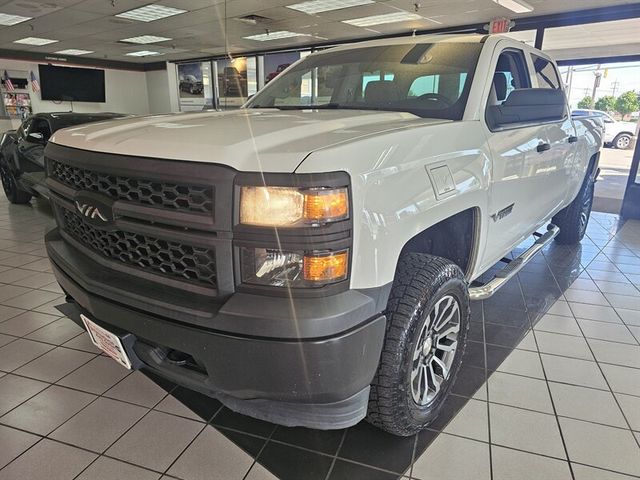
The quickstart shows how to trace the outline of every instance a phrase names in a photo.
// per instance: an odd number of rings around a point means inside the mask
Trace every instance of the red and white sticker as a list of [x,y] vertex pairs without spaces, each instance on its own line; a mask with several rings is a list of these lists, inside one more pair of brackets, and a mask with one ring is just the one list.
[[126,368],[131,370],[132,366],[131,363],[119,337],[96,324],[85,316],[81,314],[81,318],[86,328],[91,340],[94,345]]

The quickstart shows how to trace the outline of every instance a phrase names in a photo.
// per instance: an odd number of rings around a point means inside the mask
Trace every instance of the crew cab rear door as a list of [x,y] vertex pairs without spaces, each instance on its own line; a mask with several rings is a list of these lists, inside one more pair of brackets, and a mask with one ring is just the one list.
[[[575,190],[569,187],[574,181],[574,174],[578,168],[576,156],[576,148],[578,139],[576,135],[576,131],[568,106],[565,118],[555,122],[546,123],[545,127],[550,149],[546,161],[551,169],[548,173],[549,187],[555,189],[549,197],[549,201],[544,203],[547,209],[543,218],[551,216],[572,199],[567,196]],[[533,68],[532,77],[537,88],[563,90],[559,74],[553,62],[539,54],[530,53]]]
[[[549,132],[546,125],[532,123],[516,124],[503,127],[493,127],[486,115],[488,145],[492,156],[492,173],[489,198],[487,250],[483,258],[483,268],[491,266],[516,245],[530,235],[559,201],[566,188],[561,184],[564,173],[558,172],[558,164],[550,149]],[[510,43],[501,49],[499,43],[493,59],[492,84],[486,106],[488,115],[490,106],[501,105],[514,90],[533,88],[531,60],[524,49],[516,48]]]

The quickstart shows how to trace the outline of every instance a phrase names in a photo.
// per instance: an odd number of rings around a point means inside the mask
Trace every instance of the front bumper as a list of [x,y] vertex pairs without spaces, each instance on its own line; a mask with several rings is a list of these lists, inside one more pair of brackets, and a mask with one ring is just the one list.
[[[370,297],[352,290],[327,298],[308,298],[301,301],[235,293],[224,305],[211,305],[212,317],[193,323],[177,322],[173,315],[163,315],[162,305],[146,305],[137,292],[141,291],[140,279],[130,276],[117,279],[118,273],[106,270],[91,258],[74,249],[60,237],[56,228],[46,235],[47,248],[57,280],[75,302],[65,312],[78,323],[81,312],[119,335],[131,335],[130,351],[140,362],[141,366],[179,384],[217,398],[232,410],[282,425],[326,429],[345,428],[358,422],[366,415],[369,387],[377,368],[385,333],[386,317],[375,313],[375,301]],[[171,360],[170,352],[178,352],[193,359],[197,369]],[[125,291],[133,296],[123,297]]]

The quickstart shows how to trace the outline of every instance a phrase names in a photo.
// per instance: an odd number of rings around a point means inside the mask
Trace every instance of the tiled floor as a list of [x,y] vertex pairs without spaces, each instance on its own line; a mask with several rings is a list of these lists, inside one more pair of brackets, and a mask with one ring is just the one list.
[[397,438],[383,433],[364,422],[349,430],[325,432],[280,427],[232,413],[214,400],[137,372],[130,374],[95,350],[82,330],[54,309],[63,299],[48,266],[41,236],[50,219],[46,205],[10,206],[3,197],[0,201],[0,479],[182,479],[262,480],[280,478],[296,480],[377,479],[499,480],[526,479],[624,480],[640,476],[640,222],[628,222],[621,228],[616,216],[596,214],[580,247],[551,246],[491,300],[473,304],[473,317],[464,366],[443,414],[430,428],[411,438]]

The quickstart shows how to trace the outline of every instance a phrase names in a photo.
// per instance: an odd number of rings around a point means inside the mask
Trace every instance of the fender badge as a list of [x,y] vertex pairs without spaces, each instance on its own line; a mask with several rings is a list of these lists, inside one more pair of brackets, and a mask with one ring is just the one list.
[[503,219],[506,217],[511,214],[514,208],[515,204],[511,204],[505,208],[489,216],[493,219],[494,222],[498,222],[498,221]]

